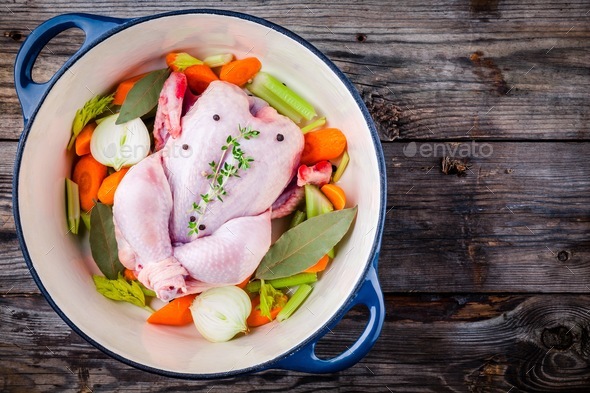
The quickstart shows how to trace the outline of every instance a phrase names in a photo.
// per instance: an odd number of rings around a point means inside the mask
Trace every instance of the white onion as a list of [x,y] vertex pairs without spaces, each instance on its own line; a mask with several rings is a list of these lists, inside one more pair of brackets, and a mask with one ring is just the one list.
[[90,146],[92,155],[96,160],[104,165],[113,167],[117,171],[126,166],[130,166],[136,164],[149,154],[150,144],[149,134],[147,128],[141,119],[137,118],[125,123],[119,125],[115,124],[118,114],[114,114],[101,120],[94,131],[92,135]]
[[214,342],[222,342],[230,340],[237,334],[248,330],[246,320],[251,311],[251,301],[247,294],[241,289],[235,286],[226,286],[208,289],[196,298],[190,307],[195,325],[203,337],[209,341]]

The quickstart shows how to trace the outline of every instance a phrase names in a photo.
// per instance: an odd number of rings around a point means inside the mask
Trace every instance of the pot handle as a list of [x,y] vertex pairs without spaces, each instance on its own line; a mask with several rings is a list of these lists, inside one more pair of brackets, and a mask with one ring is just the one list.
[[326,328],[318,338],[277,363],[272,367],[296,371],[301,371],[311,373],[329,373],[343,370],[352,366],[361,360],[371,350],[379,335],[383,325],[385,314],[384,301],[377,274],[376,263],[378,258],[377,254],[359,290],[349,303],[345,307],[342,317],[352,308],[360,303],[366,305],[370,313],[370,317],[362,334],[354,344],[345,352],[331,359],[321,359],[316,356],[315,349],[317,342],[335,326],[342,319],[339,318]]
[[[84,42],[78,50],[76,54],[93,45],[100,36],[124,23],[126,19],[115,18],[81,13],[71,13],[57,16],[46,21],[33,30],[22,45],[16,57],[14,70],[16,91],[21,104],[25,125],[49,87],[54,81],[55,75],[46,83],[37,83],[32,80],[31,72],[36,59],[43,48],[48,42],[60,33],[70,28],[77,27],[84,31],[86,37]],[[63,67],[70,67],[69,60]]]

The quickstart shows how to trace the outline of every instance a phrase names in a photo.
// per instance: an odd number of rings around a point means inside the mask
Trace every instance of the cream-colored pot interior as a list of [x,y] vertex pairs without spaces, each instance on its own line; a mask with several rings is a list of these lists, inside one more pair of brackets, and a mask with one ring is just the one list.
[[[380,205],[381,184],[374,144],[362,113],[344,84],[325,63],[297,41],[263,25],[237,17],[209,14],[182,14],[157,18],[131,26],[102,41],[74,63],[69,71],[64,72],[47,96],[33,121],[24,149],[19,173],[18,200],[23,236],[34,268],[47,293],[67,318],[92,340],[113,353],[138,364],[169,372],[195,374],[234,373],[271,361],[290,352],[324,326],[346,302],[361,279],[376,239]],[[99,272],[90,256],[87,238],[80,238],[67,232],[64,201],[64,178],[70,175],[72,156],[65,149],[75,111],[94,95],[110,92],[120,80],[150,70],[165,67],[164,56],[167,52],[184,50],[202,58],[208,55],[231,52],[238,57],[255,56],[262,60],[264,70],[274,74],[312,103],[329,121],[329,125],[343,129],[348,139],[351,162],[341,182],[351,205],[359,205],[358,216],[352,232],[339,247],[331,270],[321,277],[305,306],[282,324],[274,323],[255,329],[249,335],[224,343],[212,344],[203,339],[192,325],[182,328],[157,326],[146,323],[147,312],[130,304],[113,302],[96,292],[90,275]]]

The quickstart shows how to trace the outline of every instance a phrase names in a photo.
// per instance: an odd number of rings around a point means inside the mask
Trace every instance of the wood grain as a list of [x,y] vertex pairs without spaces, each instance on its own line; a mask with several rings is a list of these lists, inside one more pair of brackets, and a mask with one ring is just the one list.
[[[318,376],[274,370],[250,376],[212,381],[181,381],[141,372],[114,360],[91,347],[69,329],[39,296],[22,298],[0,297],[0,350],[4,356],[0,360],[0,387],[14,391],[49,391],[71,389],[79,391],[179,391],[188,389],[246,391],[256,388],[270,392],[291,391],[295,392],[340,391],[420,391],[424,392],[457,391],[513,392],[546,391],[586,392],[590,382],[590,367],[586,361],[590,350],[590,317],[587,306],[590,297],[569,295],[447,296],[428,295],[418,296],[387,296],[388,312],[383,334],[370,354],[361,362],[345,373]],[[354,340],[367,316],[365,311],[355,309],[329,334],[319,343],[318,354],[329,357],[336,355]]]

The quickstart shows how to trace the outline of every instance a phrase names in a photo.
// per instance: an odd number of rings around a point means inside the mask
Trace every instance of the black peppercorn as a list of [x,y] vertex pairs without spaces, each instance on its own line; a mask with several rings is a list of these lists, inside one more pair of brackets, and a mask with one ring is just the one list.
[[284,140],[284,136],[281,134],[277,134],[276,138],[278,142],[279,141],[280,142]]
[[213,120],[218,121],[220,118],[221,117],[217,114],[214,114],[213,116]]
[[202,231],[206,229],[206,226],[204,224],[200,224],[198,228],[198,229]]
[[189,148],[190,147],[186,144],[183,144],[182,147],[183,150],[188,150]]
[[195,222],[196,221],[196,217],[194,216],[190,216],[190,222]]

